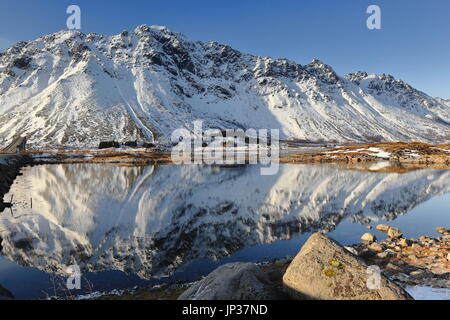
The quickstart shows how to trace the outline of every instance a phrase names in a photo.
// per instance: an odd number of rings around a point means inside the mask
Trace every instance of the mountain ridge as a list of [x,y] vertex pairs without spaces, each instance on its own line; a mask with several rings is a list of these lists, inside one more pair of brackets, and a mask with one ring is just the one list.
[[174,129],[188,128],[195,119],[202,119],[206,128],[231,129],[281,129],[281,138],[317,141],[361,142],[372,141],[407,141],[442,142],[450,140],[450,106],[445,100],[432,97],[389,75],[375,75],[360,71],[341,77],[328,65],[316,59],[305,66],[286,59],[275,59],[243,53],[228,46],[214,42],[188,41],[185,36],[163,27],[142,25],[131,31],[125,31],[115,36],[106,36],[94,33],[84,34],[78,31],[62,31],[27,42],[20,42],[0,54],[0,144],[5,144],[17,134],[26,134],[32,147],[96,147],[100,141],[111,140],[150,140],[167,143]]

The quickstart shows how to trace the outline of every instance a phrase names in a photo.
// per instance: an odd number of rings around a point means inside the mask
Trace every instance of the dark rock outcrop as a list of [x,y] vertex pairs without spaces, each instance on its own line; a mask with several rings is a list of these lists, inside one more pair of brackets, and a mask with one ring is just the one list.
[[135,148],[138,146],[137,141],[128,141],[123,144],[128,147]]
[[145,148],[154,148],[157,146],[153,143],[149,143],[145,142],[142,146]]
[[120,146],[118,142],[114,141],[103,141],[99,143],[98,149],[100,149],[115,148],[119,148]]

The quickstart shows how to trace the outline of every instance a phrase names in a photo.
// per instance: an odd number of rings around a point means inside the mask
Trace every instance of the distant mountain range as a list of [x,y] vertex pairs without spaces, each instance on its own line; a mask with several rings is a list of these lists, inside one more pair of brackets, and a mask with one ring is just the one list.
[[173,130],[182,127],[190,127],[193,120],[202,119],[205,127],[223,129],[233,128],[280,129],[282,138],[318,141],[390,141],[394,140],[439,142],[450,140],[450,101],[432,97],[389,75],[377,75],[358,72],[341,77],[330,67],[317,59],[306,65],[283,59],[276,59],[243,53],[213,41],[205,43],[188,41],[185,37],[164,27],[142,25],[131,31],[125,31],[118,35],[108,36],[92,33],[86,35],[78,31],[63,31],[28,42],[20,42],[0,54],[0,144],[5,144],[18,134],[27,135],[31,144],[37,147],[71,146],[76,147],[96,147],[100,141],[128,141],[133,140],[167,142]]

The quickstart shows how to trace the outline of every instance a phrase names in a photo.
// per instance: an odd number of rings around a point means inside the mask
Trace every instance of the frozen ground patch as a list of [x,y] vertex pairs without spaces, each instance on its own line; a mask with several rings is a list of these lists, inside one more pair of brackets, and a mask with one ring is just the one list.
[[385,151],[379,148],[372,147],[367,149],[369,151],[374,153],[370,153],[369,155],[385,159],[389,159],[391,155],[391,153]]
[[406,287],[405,290],[416,300],[450,300],[450,288],[435,288],[427,286],[414,286],[410,287]]

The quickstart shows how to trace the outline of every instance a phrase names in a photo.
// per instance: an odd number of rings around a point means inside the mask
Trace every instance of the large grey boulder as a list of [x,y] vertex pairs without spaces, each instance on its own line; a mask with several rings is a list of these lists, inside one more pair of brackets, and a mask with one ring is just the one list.
[[257,265],[250,263],[229,263],[218,268],[211,273],[206,277],[192,286],[181,295],[177,300],[275,300],[288,298],[281,290],[277,290],[268,277]]
[[287,293],[295,299],[345,300],[408,300],[413,298],[407,292],[381,274],[377,276],[364,262],[336,242],[319,233],[314,233],[307,241],[289,266],[283,277],[283,284]]

